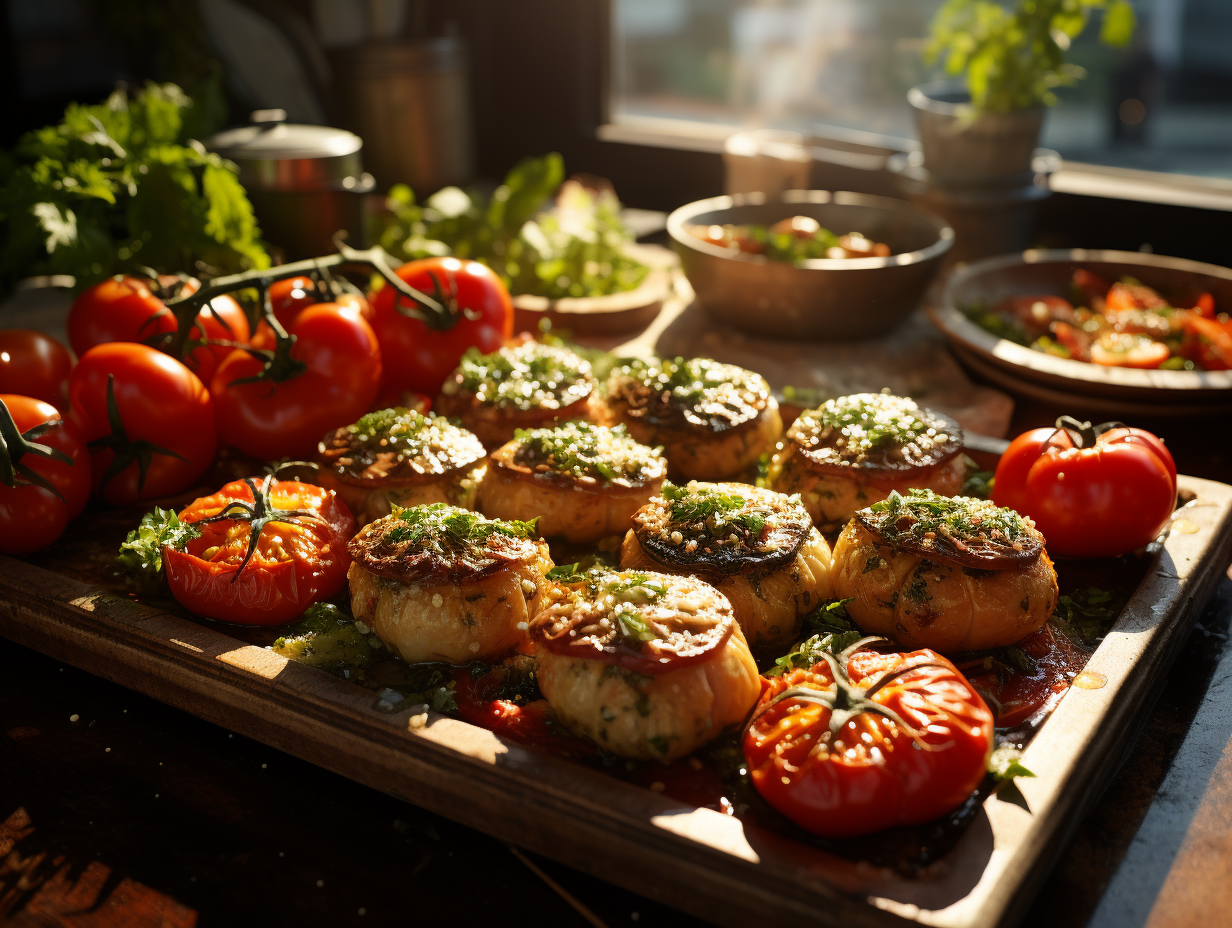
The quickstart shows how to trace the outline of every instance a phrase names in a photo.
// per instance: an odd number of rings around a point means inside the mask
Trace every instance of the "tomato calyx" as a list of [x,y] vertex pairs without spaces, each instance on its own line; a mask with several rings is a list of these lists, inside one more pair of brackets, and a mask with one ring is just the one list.
[[32,485],[50,491],[64,502],[64,496],[54,484],[21,460],[27,456],[59,461],[70,466],[74,464],[70,456],[56,448],[37,442],[37,438],[61,425],[63,420],[58,418],[52,419],[22,433],[18,428],[8,407],[0,399],[0,484],[12,488],[22,485]]
[[[314,275],[322,288],[326,269],[343,265],[361,265],[374,270],[405,299],[411,301],[429,315],[454,316],[438,300],[412,287],[400,278],[391,266],[391,256],[379,246],[368,249],[353,249],[345,244],[345,233],[335,235],[334,243],[338,250],[336,254],[308,259],[264,269],[256,269],[213,279],[193,293],[166,302],[166,307],[176,318],[178,324],[166,351],[174,357],[184,357],[190,349],[187,345],[189,334],[201,309],[214,297],[252,287],[267,291],[272,282],[304,275]],[[267,322],[272,320],[272,309],[266,296],[263,300],[263,315]]]
[[181,454],[144,439],[133,440],[129,438],[115,399],[114,388],[115,374],[108,374],[106,393],[107,416],[111,432],[89,442],[88,447],[91,452],[110,448],[114,454],[101,479],[100,489],[135,461],[138,465],[138,493],[143,489],[149,467],[155,454],[176,458],[186,463],[192,463]]
[[444,332],[451,330],[463,320],[476,321],[482,318],[482,314],[468,308],[461,308],[458,303],[456,281],[452,271],[447,271],[449,285],[447,292],[442,286],[436,275],[431,271],[426,271],[433,284],[432,297],[441,310],[428,308],[421,304],[409,304],[401,298],[395,300],[394,308],[402,316],[419,321],[433,331]]
[[1062,415],[1056,421],[1055,426],[1058,431],[1067,433],[1075,448],[1090,448],[1096,445],[1100,436],[1111,429],[1125,428],[1123,423],[1113,421],[1094,425],[1089,421],[1080,421],[1073,417],[1066,415]]
[[876,715],[890,721],[922,750],[937,750],[940,746],[930,745],[924,741],[923,733],[911,726],[893,709],[872,699],[877,692],[906,673],[923,668],[944,668],[938,661],[907,664],[885,674],[869,687],[862,687],[852,681],[847,669],[848,660],[858,651],[871,645],[889,644],[889,640],[876,635],[859,639],[836,656],[827,651],[821,652],[821,656],[828,665],[834,681],[832,687],[824,690],[809,686],[790,686],[758,709],[745,728],[751,728],[762,715],[784,700],[793,699],[822,706],[830,710],[829,735],[831,740],[836,739],[844,727],[854,718],[862,714]]
[[328,524],[319,514],[310,510],[296,509],[279,509],[273,505],[269,493],[274,477],[269,473],[258,488],[253,478],[247,477],[242,479],[253,495],[253,503],[242,500],[233,500],[213,515],[193,522],[194,527],[226,521],[250,523],[250,533],[246,553],[230,581],[236,582],[254,555],[261,535],[267,525],[274,523],[301,524],[305,521],[313,521]]

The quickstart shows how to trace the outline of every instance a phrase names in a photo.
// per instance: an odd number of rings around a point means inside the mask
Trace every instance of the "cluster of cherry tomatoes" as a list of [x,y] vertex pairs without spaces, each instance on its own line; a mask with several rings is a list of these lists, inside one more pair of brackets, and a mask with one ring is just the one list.
[[66,325],[72,352],[47,335],[27,330],[0,331],[0,420],[0,553],[25,554],[52,544],[93,495],[108,505],[127,505],[172,496],[193,487],[211,465],[221,444],[264,461],[309,457],[324,433],[354,421],[370,409],[405,402],[409,393],[434,395],[469,346],[492,352],[512,335],[513,311],[509,294],[497,276],[482,264],[450,258],[431,258],[407,263],[396,273],[414,289],[435,295],[447,313],[428,317],[388,285],[364,297],[304,276],[273,281],[268,292],[272,321],[259,309],[250,315],[231,295],[215,296],[201,309],[178,358],[169,353],[178,324],[166,301],[195,292],[201,284],[191,278],[115,276],[86,289],[75,299]]

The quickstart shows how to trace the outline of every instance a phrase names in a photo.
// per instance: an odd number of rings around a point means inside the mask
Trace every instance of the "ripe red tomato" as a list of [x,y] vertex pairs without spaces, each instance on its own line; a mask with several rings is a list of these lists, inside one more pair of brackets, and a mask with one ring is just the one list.
[[1158,292],[1151,288],[1140,284],[1117,282],[1110,287],[1105,298],[1105,307],[1108,312],[1114,312],[1132,310],[1148,310],[1166,307],[1168,304]]
[[[355,421],[370,408],[380,384],[382,361],[375,334],[355,309],[334,304],[317,304],[304,309],[287,332],[296,339],[289,352],[292,369],[273,372],[273,379],[239,382],[262,374],[266,362],[239,348],[222,361],[211,383],[221,436],[244,452],[267,461],[285,457],[306,458],[314,452],[324,433]],[[272,328],[262,325],[251,341],[256,349],[274,350],[276,341]]]
[[373,324],[386,365],[381,395],[398,395],[405,390],[435,396],[447,377],[454,371],[466,349],[476,345],[483,354],[495,351],[513,334],[513,307],[508,291],[495,273],[481,263],[453,258],[426,258],[404,264],[397,272],[399,277],[412,287],[428,295],[435,295],[448,311],[442,318],[426,320],[406,316],[395,307],[395,296],[403,309],[417,310],[414,304],[387,285],[369,296],[373,314]]
[[1034,429],[1017,437],[1001,457],[994,476],[993,499],[998,506],[1011,508],[1032,518],[1045,537],[1048,550],[1053,556],[1112,557],[1132,551],[1154,539],[1166,524],[1175,506],[1177,489],[1175,463],[1160,438],[1141,429],[1090,425],[1063,416],[1054,428]]
[[67,384],[72,365],[72,359],[67,349],[56,340],[40,332],[26,329],[0,329],[0,393],[10,393],[33,397],[44,401],[65,412],[68,408]]
[[[0,401],[0,450],[7,449],[6,460],[14,471],[0,465],[0,478],[12,478],[12,487],[6,479],[0,479],[0,554],[26,554],[42,549],[60,537],[70,521],[82,511],[88,501],[91,485],[90,461],[84,437],[76,424],[63,418],[55,406],[38,398],[2,393]],[[30,444],[53,450],[50,454]],[[57,452],[69,460],[52,456]],[[44,430],[39,428],[49,423],[50,427]]]
[[95,492],[113,506],[170,496],[190,488],[212,463],[218,444],[212,399],[199,378],[178,361],[146,345],[118,342],[96,346],[85,353],[71,375],[69,389],[73,415],[90,443]]
[[[197,316],[197,323],[190,332],[190,339],[205,339],[246,343],[250,340],[251,332],[248,317],[238,302],[229,295],[221,295],[211,299]],[[219,364],[235,348],[225,345],[201,345],[192,349],[184,363],[207,385],[210,381]]]
[[316,282],[305,275],[276,281],[270,285],[270,300],[275,317],[286,328],[290,327],[305,308],[323,302],[337,303],[357,310],[367,322],[372,323],[372,312],[369,302],[361,294],[345,290],[336,283],[332,286],[336,294],[330,299],[322,302]]
[[[116,275],[85,290],[74,301],[67,322],[70,343],[79,357],[97,345],[115,342],[139,342],[164,347],[150,340],[175,332],[178,327],[176,318],[146,280],[138,277]],[[188,335],[192,339],[219,339],[246,343],[250,335],[248,317],[232,296],[222,295],[212,299],[198,314],[196,323]],[[190,351],[184,363],[205,382],[209,380],[218,364],[232,349],[225,346],[199,346]],[[189,295],[200,289],[200,282],[194,279],[182,281],[170,274],[160,278],[160,285],[173,289],[181,295]]]
[[90,287],[80,293],[73,302],[67,321],[69,342],[78,358],[97,345],[113,342],[144,342],[154,336],[176,330],[176,319],[152,290],[149,281],[135,276],[116,275]]
[[[992,745],[994,721],[984,701],[949,661],[929,649],[906,654],[859,652],[847,659],[837,658],[833,667],[824,662],[774,678],[764,690],[742,744],[751,780],[760,794],[772,806],[812,834],[836,838],[859,836],[895,826],[929,822],[959,807],[982,782]],[[866,710],[832,725],[832,710],[825,700],[834,696],[835,668],[839,669],[839,686]],[[881,713],[890,712],[904,725]]]
[[[196,524],[201,534],[180,548],[164,547],[163,557],[170,589],[177,601],[198,615],[245,625],[265,626],[282,624],[299,616],[309,605],[332,597],[344,585],[350,561],[345,545],[355,531],[354,517],[332,491],[294,481],[246,479],[227,484],[213,495],[196,500],[178,514],[182,521]],[[258,532],[255,544],[250,541],[254,527]]]

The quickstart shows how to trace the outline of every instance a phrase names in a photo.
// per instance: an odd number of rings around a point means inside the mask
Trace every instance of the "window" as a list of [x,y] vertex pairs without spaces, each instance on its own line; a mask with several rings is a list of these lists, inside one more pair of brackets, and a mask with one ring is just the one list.
[[[915,135],[905,95],[910,87],[933,76],[920,59],[928,24],[941,0],[612,0],[613,34],[611,114],[615,124],[650,129],[684,125],[716,138],[740,126],[765,126],[813,133],[820,127],[878,133],[894,148]],[[1131,48],[1118,50],[1100,46],[1091,27],[1075,44],[1069,59],[1087,69],[1087,80],[1058,92],[1061,100],[1048,117],[1042,142],[1071,161],[1232,179],[1232,4],[1225,0],[1135,0],[1140,25]]]

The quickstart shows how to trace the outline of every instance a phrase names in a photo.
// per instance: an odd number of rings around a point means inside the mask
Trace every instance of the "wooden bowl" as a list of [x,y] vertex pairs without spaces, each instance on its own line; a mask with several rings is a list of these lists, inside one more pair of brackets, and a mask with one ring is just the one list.
[[1102,410],[1105,414],[1195,416],[1232,413],[1232,371],[1168,371],[1109,367],[1052,356],[995,336],[968,318],[961,308],[994,304],[1005,297],[1050,294],[1067,296],[1073,271],[1082,267],[1112,282],[1128,275],[1166,294],[1208,291],[1221,311],[1232,310],[1232,269],[1188,260],[1133,252],[1076,249],[1068,250],[1034,250],[982,260],[957,269],[950,278],[940,305],[929,308],[931,319],[947,335],[959,360],[975,373],[1017,395],[1039,400],[1062,401],[1072,396],[1087,408]]
[[515,331],[536,331],[544,317],[550,321],[554,329],[564,330],[573,335],[597,336],[621,334],[642,330],[658,315],[664,301],[674,292],[673,275],[679,263],[674,254],[662,246],[633,243],[625,248],[627,254],[649,267],[649,272],[637,289],[603,296],[552,298],[532,295],[512,295],[515,312]]
[[[898,325],[916,307],[954,241],[954,232],[944,221],[901,200],[854,193],[812,190],[784,192],[780,198],[751,193],[700,200],[675,210],[668,218],[668,231],[699,304],[711,314],[751,334],[781,338],[862,338],[883,334]],[[888,257],[812,259],[795,264],[737,252],[701,241],[687,230],[692,226],[730,223],[767,225],[797,215],[810,216],[837,235],[858,231],[872,240],[888,244],[894,253]]]

